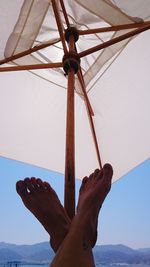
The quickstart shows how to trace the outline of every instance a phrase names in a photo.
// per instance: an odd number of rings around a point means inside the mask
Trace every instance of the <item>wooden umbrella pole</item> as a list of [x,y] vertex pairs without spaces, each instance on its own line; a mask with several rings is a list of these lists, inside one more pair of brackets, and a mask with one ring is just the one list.
[[79,57],[81,58],[90,54],[96,52],[100,50],[108,47],[116,43],[120,42],[124,40],[132,37],[140,33],[150,29],[150,25],[146,26],[140,28],[133,31],[131,31],[127,33],[112,39],[101,44],[91,48],[79,53]]
[[68,40],[69,50],[70,57],[66,59],[66,63],[68,66],[68,78],[67,99],[67,106],[66,127],[66,151],[65,172],[65,178],[64,199],[64,206],[68,215],[72,220],[75,214],[75,124],[74,99],[74,95],[75,71],[74,64],[72,64],[72,53],[74,53],[75,49],[75,42],[74,37],[71,33]]
[[66,129],[66,152],[65,173],[65,192],[64,205],[67,213],[71,220],[74,217],[75,213],[75,155],[74,126],[74,74],[75,76],[74,71],[72,68],[68,73],[68,81],[67,102],[67,108]]
[[118,31],[122,30],[129,29],[139,28],[145,26],[150,25],[150,21],[145,21],[147,22],[130,23],[131,24],[116,25],[108,27],[97,28],[93,29],[83,30],[78,30],[78,34],[81,35],[85,35],[92,34],[101,33],[114,31]]
[[4,72],[17,71],[32,70],[52,68],[58,68],[63,67],[63,63],[61,62],[56,63],[36,64],[30,65],[16,66],[4,67],[0,67],[0,72]]

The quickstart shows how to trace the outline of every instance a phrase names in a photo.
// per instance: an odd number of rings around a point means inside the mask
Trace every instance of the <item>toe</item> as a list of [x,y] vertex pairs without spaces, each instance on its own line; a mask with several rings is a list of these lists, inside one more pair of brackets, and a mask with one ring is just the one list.
[[83,178],[82,183],[80,188],[80,192],[85,186],[85,185],[87,182],[89,178],[87,176]]
[[97,169],[94,171],[93,178],[95,179],[99,179],[103,176],[102,171],[102,170]]
[[84,184],[88,181],[88,177],[87,176],[83,178],[82,183],[83,184]]
[[89,180],[93,179],[94,173],[94,172],[89,175]]
[[98,174],[100,171],[99,169],[95,169],[94,174],[94,176]]
[[113,174],[113,170],[111,165],[109,164],[105,164],[103,168],[103,177],[106,187],[108,187],[109,190],[111,186],[111,182]]
[[28,177],[24,179],[24,182],[27,188],[27,190],[30,190],[28,191],[33,192],[35,189],[32,183],[31,179],[29,179]]
[[21,196],[26,195],[28,194],[26,184],[25,185],[24,181],[21,180],[17,182],[16,185],[16,189],[17,193]]
[[105,164],[103,168],[104,172],[104,175],[109,179],[111,179],[113,175],[113,169],[111,165],[107,163],[108,164]]
[[52,189],[49,183],[45,181],[44,183],[43,181],[44,187],[45,189],[49,190],[50,189],[51,190]]
[[37,183],[39,187],[39,188],[44,189],[44,182],[39,178],[37,179]]
[[34,188],[35,189],[37,190],[39,187],[37,181],[38,180],[34,177],[31,177],[31,181],[32,185]]

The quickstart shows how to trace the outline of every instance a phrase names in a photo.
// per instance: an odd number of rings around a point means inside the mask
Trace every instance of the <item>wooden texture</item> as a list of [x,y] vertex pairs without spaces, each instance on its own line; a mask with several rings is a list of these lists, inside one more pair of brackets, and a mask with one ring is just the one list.
[[84,100],[86,103],[86,105],[90,114],[92,115],[90,116],[94,116],[94,112],[91,105],[90,101],[89,101],[85,87],[84,79],[82,74],[81,69],[80,69],[77,74],[78,78],[81,88],[83,94]]
[[97,157],[100,169],[102,169],[102,164],[100,154],[99,147],[96,134],[95,128],[94,124],[93,119],[94,114],[90,103],[87,95],[85,85],[84,80],[81,69],[80,69],[78,73],[78,77],[82,90],[84,97],[87,110],[87,112],[89,120],[91,130],[92,134],[95,147]]
[[150,29],[150,25],[146,26],[140,28],[133,31],[131,31],[118,37],[112,39],[101,44],[86,50],[80,53],[79,52],[79,57],[81,58],[90,54],[96,52],[100,50],[108,47],[112,45],[122,41],[126,39],[130,38],[140,33]]
[[24,51],[11,56],[2,60],[0,60],[0,65],[10,62],[17,59],[28,55],[40,50],[50,46],[59,42],[61,40],[56,40],[58,41],[51,42],[47,42],[47,43],[36,46],[34,46],[34,47]]
[[71,69],[68,74],[68,81],[67,102],[67,108],[66,129],[66,153],[65,174],[65,194],[64,205],[67,213],[71,220],[74,217],[75,213],[75,149],[74,122],[74,71],[75,70]]
[[85,35],[92,34],[101,33],[113,31],[118,31],[128,29],[141,28],[141,27],[150,25],[150,21],[148,21],[144,22],[132,23],[128,24],[118,25],[107,27],[98,28],[85,30],[78,30],[78,34],[81,35]]
[[64,16],[66,23],[68,29],[70,26],[69,20],[68,17],[64,3],[64,1],[62,0],[60,0],[60,2]]
[[[65,171],[65,184],[64,201],[64,205],[67,213],[71,220],[73,218],[75,214],[75,121],[74,100],[74,96],[75,76],[74,69],[72,68],[71,67],[68,73],[68,78],[67,99],[67,106],[66,127],[66,150]],[[74,36],[70,34],[68,46],[69,44],[69,52],[75,52],[75,45]]]
[[65,55],[67,52],[67,47],[65,42],[64,33],[63,25],[61,19],[58,6],[56,1],[54,0],[50,1],[52,2],[53,10],[54,12],[57,25],[61,40]]
[[0,67],[0,72],[4,72],[17,71],[32,70],[42,69],[53,68],[58,68],[63,67],[63,66],[62,62],[57,62],[59,63],[49,63],[45,64],[47,63],[40,64],[26,65],[18,66],[20,65],[16,66],[4,67]]

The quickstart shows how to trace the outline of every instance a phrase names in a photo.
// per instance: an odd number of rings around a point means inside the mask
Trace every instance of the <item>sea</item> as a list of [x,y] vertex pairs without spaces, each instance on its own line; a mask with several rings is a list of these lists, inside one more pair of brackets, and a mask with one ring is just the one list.
[[[123,263],[125,264],[121,263],[119,264],[118,262],[117,264],[113,264],[109,265],[105,264],[97,264],[94,266],[99,267],[150,267],[150,265],[146,264],[129,264]],[[17,264],[17,263],[12,266],[14,267],[49,267],[49,264]],[[0,264],[0,267],[8,267],[8,264]]]

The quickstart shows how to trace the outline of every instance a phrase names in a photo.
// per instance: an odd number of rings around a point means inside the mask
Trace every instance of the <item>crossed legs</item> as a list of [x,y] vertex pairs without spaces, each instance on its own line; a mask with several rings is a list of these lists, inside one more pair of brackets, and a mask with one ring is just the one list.
[[112,167],[107,163],[102,170],[97,170],[88,177],[83,179],[79,194],[79,198],[77,208],[77,212],[72,222],[69,219],[55,192],[47,182],[43,182],[39,179],[33,178],[27,178],[22,181],[18,181],[16,185],[17,192],[21,197],[24,204],[35,216],[42,224],[51,237],[51,245],[54,251],[57,252],[55,257],[51,265],[53,267],[84,267],[82,266],[91,267],[95,267],[92,252],[92,248],[95,245],[97,237],[97,224],[98,216],[101,206],[111,187],[111,180],[113,172]]

